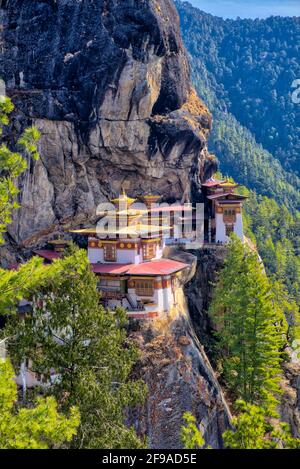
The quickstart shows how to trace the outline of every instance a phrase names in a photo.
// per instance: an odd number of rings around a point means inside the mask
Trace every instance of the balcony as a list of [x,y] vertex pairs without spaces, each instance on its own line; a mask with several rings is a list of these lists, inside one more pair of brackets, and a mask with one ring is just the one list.
[[98,285],[98,289],[100,292],[103,300],[117,300],[122,301],[125,295],[121,291],[120,293],[120,288],[111,286],[111,287],[104,286]]

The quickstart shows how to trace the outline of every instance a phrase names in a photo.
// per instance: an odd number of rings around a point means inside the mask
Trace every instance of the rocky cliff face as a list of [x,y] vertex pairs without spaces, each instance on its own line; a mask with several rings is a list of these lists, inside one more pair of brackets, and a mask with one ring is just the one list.
[[279,410],[283,421],[289,424],[292,433],[295,438],[300,438],[300,362],[299,358],[293,360],[291,357],[291,361],[284,364],[283,368],[284,372],[284,378],[282,382],[283,395],[281,401],[281,405]]
[[0,75],[5,80],[7,92],[16,106],[12,135],[17,135],[24,126],[34,124],[40,129],[42,136],[40,147],[41,157],[37,163],[30,163],[30,168],[19,183],[21,190],[20,201],[22,205],[9,229],[10,238],[24,246],[34,245],[45,235],[70,224],[75,225],[94,214],[97,204],[118,193],[123,186],[132,195],[138,195],[148,191],[160,193],[168,200],[186,197],[197,190],[199,179],[210,175],[214,168],[206,149],[206,137],[211,125],[211,116],[190,86],[188,62],[181,40],[177,13],[171,0],[93,0],[89,1],[71,0],[1,0],[0,5],[0,19],[3,26],[1,37]]
[[195,251],[191,251],[190,255],[194,255],[197,260],[196,272],[191,281],[186,284],[185,289],[185,295],[187,299],[191,319],[196,333],[202,345],[204,345],[207,352],[211,359],[214,354],[213,352],[214,342],[212,338],[213,329],[208,312],[213,295],[214,285],[217,281],[217,274],[223,267],[227,249],[223,246],[216,246]]
[[148,322],[136,322],[131,329],[131,338],[136,341],[141,351],[141,359],[136,368],[136,376],[143,379],[148,387],[148,396],[145,403],[130,416],[130,423],[135,425],[139,434],[147,436],[151,448],[164,449],[176,449],[182,447],[180,434],[183,414],[187,411],[195,415],[206,444],[216,449],[223,448],[222,435],[230,426],[231,414],[218,381],[206,353],[209,348],[209,340],[204,350],[203,344],[209,333],[209,322],[207,312],[207,305],[210,299],[212,287],[210,281],[215,280],[214,275],[223,263],[224,254],[221,250],[218,254],[209,250],[193,253],[171,248],[164,252],[169,258],[190,264],[189,272],[181,277],[181,286],[176,293],[176,303],[170,315]]
[[151,322],[137,323],[137,330],[131,333],[131,338],[136,341],[141,351],[141,359],[136,368],[136,376],[143,379],[148,387],[148,396],[144,405],[137,409],[129,418],[130,423],[134,424],[139,434],[147,436],[150,448],[161,449],[177,449],[182,447],[180,432],[183,423],[182,419],[184,412],[188,411],[195,415],[200,429],[207,445],[215,449],[223,448],[222,435],[230,426],[231,415],[216,377],[204,350],[197,337],[191,320],[183,291],[179,289],[177,293],[177,304],[169,316]]

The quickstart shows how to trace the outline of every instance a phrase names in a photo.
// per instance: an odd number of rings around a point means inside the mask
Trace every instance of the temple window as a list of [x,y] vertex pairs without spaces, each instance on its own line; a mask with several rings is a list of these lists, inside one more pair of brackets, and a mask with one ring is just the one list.
[[99,283],[98,281],[98,287],[101,291],[102,288],[104,291],[120,291],[120,282],[106,279],[101,279]]
[[235,223],[236,221],[236,213],[235,209],[224,209],[223,214],[223,218],[225,223]]
[[110,262],[116,262],[116,245],[114,244],[106,244],[108,245],[104,245],[104,260]]
[[149,260],[153,259],[156,255],[156,245],[154,244],[146,244],[144,245],[143,246],[143,259],[145,260]]
[[136,295],[141,296],[153,297],[154,293],[154,284],[152,280],[137,280],[136,279],[135,284]]

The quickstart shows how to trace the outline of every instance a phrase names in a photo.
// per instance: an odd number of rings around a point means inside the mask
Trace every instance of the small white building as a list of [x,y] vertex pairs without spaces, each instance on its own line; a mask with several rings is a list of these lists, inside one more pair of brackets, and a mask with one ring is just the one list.
[[247,197],[236,193],[235,190],[239,185],[225,181],[218,181],[211,178],[202,185],[202,188],[206,201],[205,221],[206,241],[210,243],[228,243],[231,234],[234,233],[244,242],[243,218],[242,213],[242,206]]
[[103,302],[105,306],[111,309],[121,306],[126,310],[129,317],[136,318],[151,318],[159,316],[163,313],[168,314],[175,303],[175,296],[181,271],[188,267],[186,264],[168,259],[162,259],[138,264],[99,264],[93,265],[93,271],[99,278],[98,286],[101,293]]

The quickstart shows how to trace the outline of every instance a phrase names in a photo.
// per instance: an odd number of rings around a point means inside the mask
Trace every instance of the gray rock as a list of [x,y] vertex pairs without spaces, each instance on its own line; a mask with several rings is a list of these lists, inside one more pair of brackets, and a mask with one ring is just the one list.
[[9,0],[0,2],[0,12],[3,28],[1,39],[0,75],[5,81],[8,93],[15,105],[13,132],[17,136],[24,126],[34,124],[40,129],[42,136],[40,144],[41,160],[31,164],[30,169],[19,181],[21,207],[9,229],[10,236],[17,243],[26,246],[35,245],[45,232],[72,223],[75,227],[83,217],[91,217],[99,203],[117,194],[123,186],[134,197],[148,191],[160,193],[166,199],[180,198],[184,192],[197,192],[200,179],[214,171],[214,164],[207,159],[206,136],[211,126],[211,115],[195,94],[190,84],[188,62],[180,35],[178,15],[171,0],[95,0],[87,2],[75,0],[63,0],[51,1]]
[[141,361],[136,365],[135,376],[144,380],[148,388],[148,395],[144,405],[140,406],[128,416],[128,422],[136,427],[138,434],[148,437],[150,448],[161,449],[182,449],[181,430],[184,412],[191,412],[196,418],[206,443],[215,449],[223,448],[222,435],[226,429],[231,428],[231,415],[216,377],[203,348],[196,337],[187,309],[178,308],[176,317],[170,317],[163,321],[156,320],[151,323],[139,323],[139,329],[131,334],[132,339],[138,342],[141,353]]

